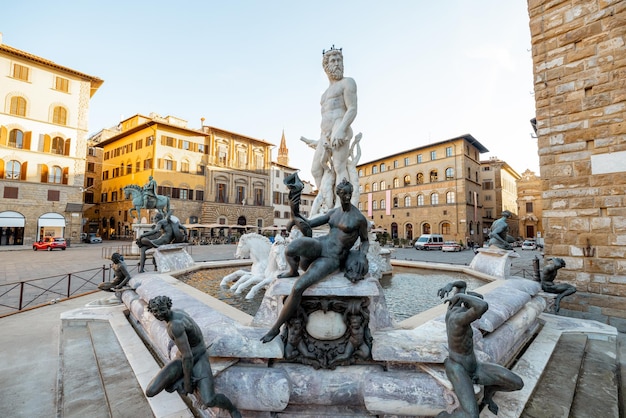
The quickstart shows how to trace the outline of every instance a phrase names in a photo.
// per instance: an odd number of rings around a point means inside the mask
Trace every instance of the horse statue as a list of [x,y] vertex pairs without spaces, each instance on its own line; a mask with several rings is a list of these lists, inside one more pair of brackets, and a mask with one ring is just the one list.
[[[141,209],[157,209],[165,216],[170,209],[170,197],[162,195],[157,195],[156,203],[153,199],[148,199],[147,207],[144,207],[144,202],[143,195],[144,191],[143,188],[137,185],[132,184],[124,187],[123,189],[126,200],[132,195],[132,206],[129,212],[131,219],[139,218]],[[132,213],[135,212],[135,215]]]
[[281,272],[287,270],[288,266],[284,254],[284,239],[280,239],[272,245],[268,238],[262,235],[255,233],[249,233],[241,236],[235,254],[235,258],[241,259],[248,258],[252,259],[252,266],[250,270],[238,270],[224,277],[219,286],[225,286],[234,281],[235,283],[231,285],[230,290],[234,290],[236,294],[241,294],[248,287],[254,284],[258,284],[246,295],[246,299],[252,299],[259,289],[271,282]]

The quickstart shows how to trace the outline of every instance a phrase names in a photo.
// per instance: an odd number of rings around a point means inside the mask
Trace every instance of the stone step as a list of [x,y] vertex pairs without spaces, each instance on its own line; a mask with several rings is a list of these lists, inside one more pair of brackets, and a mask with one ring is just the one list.
[[541,378],[521,415],[524,418],[559,418],[568,417],[576,389],[580,368],[582,364],[588,337],[584,334],[576,333],[566,333],[561,336],[545,369]]
[[64,323],[61,334],[60,345],[59,398],[58,408],[60,415],[67,418],[77,417],[148,417],[153,416],[149,405],[120,344],[109,322],[103,321],[76,320]]
[[599,417],[608,418],[619,418],[618,392],[618,371],[616,345],[616,340],[605,340],[589,339],[586,346],[585,355],[569,417],[574,418]]

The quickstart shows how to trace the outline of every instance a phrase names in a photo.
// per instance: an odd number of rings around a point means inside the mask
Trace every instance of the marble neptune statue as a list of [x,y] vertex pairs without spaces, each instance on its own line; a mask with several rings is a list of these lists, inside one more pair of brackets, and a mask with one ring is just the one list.
[[329,85],[321,98],[321,132],[319,140],[311,140],[301,136],[301,140],[315,149],[311,169],[311,173],[321,196],[331,196],[326,199],[332,202],[317,203],[312,211],[311,216],[315,216],[325,213],[332,208],[342,206],[333,193],[337,182],[346,179],[355,186],[352,203],[358,202],[359,197],[358,188],[358,178],[353,178],[356,170],[350,167],[356,163],[353,153],[354,148],[351,144],[353,133],[351,126],[357,115],[357,87],[354,80],[343,75],[343,60],[342,49],[337,49],[333,47],[329,50],[323,52],[323,68],[329,80]]

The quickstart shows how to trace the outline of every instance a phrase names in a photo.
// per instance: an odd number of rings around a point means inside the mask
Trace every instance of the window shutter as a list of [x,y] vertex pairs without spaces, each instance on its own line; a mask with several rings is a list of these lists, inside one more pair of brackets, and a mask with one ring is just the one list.
[[157,158],[157,165],[159,169],[163,169],[163,161],[160,157],[158,160]]
[[50,151],[51,153],[51,140],[50,136],[46,134],[45,136],[44,134],[43,148],[43,152],[49,153]]
[[69,171],[68,167],[64,167],[62,173],[62,184],[68,184],[69,175]]
[[41,183],[47,183],[48,181],[48,169],[47,165],[43,164],[41,164],[39,165],[40,169],[40,175],[41,175],[40,179]]
[[6,127],[4,126],[0,126],[0,145],[7,146],[8,144],[8,131]]
[[26,181],[27,179],[27,168],[28,162],[23,162],[21,165],[21,169],[20,178],[22,181]]
[[64,155],[69,157],[70,153],[71,139],[69,138],[65,140],[64,149]]

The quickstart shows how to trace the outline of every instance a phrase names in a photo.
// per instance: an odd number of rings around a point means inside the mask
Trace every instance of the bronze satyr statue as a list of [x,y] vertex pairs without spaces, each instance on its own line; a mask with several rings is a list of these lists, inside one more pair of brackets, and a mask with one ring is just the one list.
[[[494,363],[480,362],[476,357],[474,350],[472,322],[480,318],[488,309],[488,304],[479,293],[471,292],[465,293],[466,285],[465,281],[457,281],[448,284],[444,287],[438,290],[438,296],[443,299],[447,297],[455,288],[459,290],[453,295],[443,301],[449,303],[445,319],[449,354],[444,362],[446,373],[458,398],[460,406],[451,413],[444,411],[440,412],[436,417],[478,417],[481,408],[486,405],[492,413],[497,414],[498,408],[492,398],[497,391],[513,391],[520,390],[524,385],[522,379],[516,374],[504,367]],[[484,397],[481,405],[479,406],[474,395],[473,384],[484,385]]]
[[360,211],[350,202],[353,190],[352,184],[345,179],[336,186],[336,192],[341,205],[324,214],[309,220],[301,219],[308,223],[311,228],[326,224],[330,225],[328,234],[317,238],[301,237],[291,242],[287,247],[285,253],[290,269],[277,277],[299,277],[299,266],[304,270],[304,274],[295,281],[276,322],[267,333],[260,339],[265,343],[271,341],[279,334],[281,326],[295,316],[300,305],[304,291],[337,270],[344,267],[351,249],[357,239],[361,240],[359,252],[363,257],[351,257],[350,274],[350,280],[355,281],[363,278],[368,270],[366,255],[369,248],[368,233],[368,221]]
[[112,254],[111,259],[113,263],[112,268],[114,275],[114,280],[111,282],[104,282],[99,284],[98,287],[100,290],[111,291],[113,292],[121,289],[126,286],[131,277],[126,264],[122,255],[116,252]]
[[512,250],[513,248],[511,244],[515,239],[508,234],[509,226],[508,228],[507,219],[513,215],[509,210],[504,210],[500,216],[502,217],[492,223],[491,229],[489,233],[489,244],[506,250]]
[[541,271],[541,285],[543,291],[550,293],[558,294],[555,301],[555,313],[558,313],[560,309],[560,303],[563,297],[576,293],[576,287],[566,283],[557,284],[553,282],[557,275],[558,270],[566,266],[565,261],[561,258],[549,258]]
[[152,229],[142,234],[135,242],[141,251],[139,271],[140,273],[144,272],[146,254],[146,250],[152,248],[156,248],[162,245],[174,243],[181,243],[187,241],[187,229],[179,222],[177,218],[172,216],[171,211],[169,211],[164,218],[159,212],[155,216],[155,224]]
[[203,407],[218,407],[229,411],[231,417],[241,418],[240,413],[226,396],[220,393],[215,393],[214,382],[207,350],[201,330],[196,322],[183,310],[171,309],[172,301],[168,296],[158,296],[149,300],[148,310],[156,319],[166,322],[168,335],[174,342],[179,350],[178,357],[165,365],[149,384],[145,394],[149,397],[153,397],[163,390],[170,392],[177,391],[182,395],[191,393],[197,388]]

